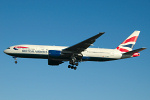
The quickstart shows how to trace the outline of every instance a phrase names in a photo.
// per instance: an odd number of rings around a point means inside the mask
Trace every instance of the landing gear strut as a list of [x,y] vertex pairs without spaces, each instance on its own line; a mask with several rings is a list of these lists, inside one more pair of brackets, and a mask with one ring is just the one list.
[[68,69],[69,68],[76,70],[78,65],[78,63],[75,57],[72,57],[72,60],[68,63],[71,65],[68,65]]
[[17,61],[17,57],[13,57],[15,60],[15,64],[19,63]]

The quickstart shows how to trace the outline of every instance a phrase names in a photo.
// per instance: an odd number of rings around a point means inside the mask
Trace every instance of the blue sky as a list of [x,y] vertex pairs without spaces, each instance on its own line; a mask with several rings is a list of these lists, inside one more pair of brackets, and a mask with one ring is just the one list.
[[[108,0],[0,0],[0,44],[1,42],[0,57],[1,61],[0,66],[0,100],[150,100],[150,80],[149,47],[150,49],[149,41],[150,33],[149,35],[150,22],[150,0],[124,0],[120,1]],[[107,32],[95,42],[93,47],[108,48],[115,48],[135,30],[140,30],[141,33],[134,48],[135,49],[142,47],[146,47],[149,49],[142,51],[140,57],[115,61],[105,62],[84,62],[79,65],[76,71],[67,68],[68,62],[56,67],[47,65],[47,60],[35,59],[28,59],[22,58],[18,59],[18,64],[16,65],[13,58],[3,53],[3,50],[12,45],[25,44],[50,45],[56,45],[71,46],[100,32]]]

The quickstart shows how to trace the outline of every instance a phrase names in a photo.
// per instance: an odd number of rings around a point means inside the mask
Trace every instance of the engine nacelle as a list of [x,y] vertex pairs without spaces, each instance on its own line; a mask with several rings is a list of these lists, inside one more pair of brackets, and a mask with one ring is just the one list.
[[60,57],[61,55],[61,51],[57,50],[49,50],[49,57],[55,57],[53,58],[57,57]]

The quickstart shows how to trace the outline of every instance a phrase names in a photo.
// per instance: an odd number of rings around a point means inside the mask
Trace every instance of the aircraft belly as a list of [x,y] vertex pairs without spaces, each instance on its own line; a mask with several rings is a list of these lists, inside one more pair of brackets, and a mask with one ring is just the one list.
[[120,59],[122,55],[118,54],[106,53],[84,53],[83,56],[82,60],[85,61],[107,61]]
[[22,58],[35,58],[48,59],[48,55],[44,54],[39,54],[25,53],[10,53],[7,55],[9,55]]

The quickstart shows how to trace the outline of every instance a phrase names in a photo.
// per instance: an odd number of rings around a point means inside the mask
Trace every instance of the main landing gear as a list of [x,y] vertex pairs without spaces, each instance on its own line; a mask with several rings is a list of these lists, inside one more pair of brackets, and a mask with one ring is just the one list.
[[19,63],[17,61],[17,57],[13,57],[15,60],[15,64]]
[[69,68],[76,70],[77,68],[77,66],[75,65],[68,65],[68,69]]
[[75,57],[73,57],[71,61],[68,63],[71,65],[68,65],[68,69],[69,68],[76,70],[78,65],[78,63]]

